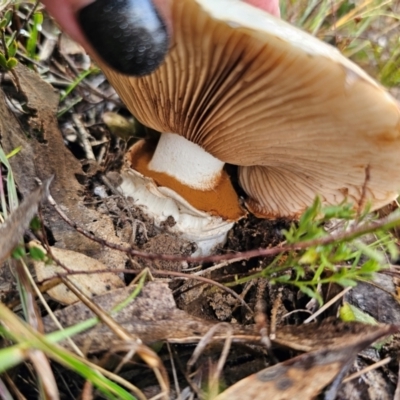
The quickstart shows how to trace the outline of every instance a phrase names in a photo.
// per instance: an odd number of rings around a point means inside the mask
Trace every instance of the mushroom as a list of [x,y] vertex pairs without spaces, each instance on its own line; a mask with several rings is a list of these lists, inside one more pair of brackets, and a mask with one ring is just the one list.
[[[319,195],[324,204],[337,204],[345,200],[358,204],[361,200],[368,201],[374,210],[397,198],[400,187],[400,113],[398,103],[376,82],[357,66],[341,55],[339,51],[304,32],[250,5],[237,0],[170,0],[173,31],[172,44],[164,63],[152,74],[138,78],[124,76],[103,65],[104,72],[134,116],[145,125],[162,133],[156,147],[146,142],[138,142],[127,155],[127,166],[123,172],[122,191],[138,199],[138,187],[133,193],[128,190],[129,180],[140,177],[151,193],[161,189],[161,197],[167,198],[173,191],[178,198],[177,209],[186,208],[188,214],[219,218],[217,225],[238,220],[243,214],[224,169],[225,162],[238,166],[239,183],[248,196],[245,206],[260,217],[297,217]],[[164,220],[169,212],[163,204],[158,212]],[[147,199],[137,200],[152,209]]]

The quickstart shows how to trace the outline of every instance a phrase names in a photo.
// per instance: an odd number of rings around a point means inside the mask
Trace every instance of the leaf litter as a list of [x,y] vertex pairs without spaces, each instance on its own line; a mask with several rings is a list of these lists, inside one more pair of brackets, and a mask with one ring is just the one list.
[[[307,296],[299,291],[279,285],[271,285],[261,278],[235,286],[236,293],[246,302],[247,308],[235,296],[211,284],[213,280],[224,283],[232,282],[238,276],[259,270],[266,261],[262,257],[236,262],[226,262],[214,270],[192,263],[134,258],[90,240],[65,223],[52,206],[44,202],[41,210],[48,243],[43,243],[53,254],[60,265],[54,270],[42,262],[36,273],[38,282],[51,281],[50,273],[81,279],[94,303],[107,312],[130,295],[136,286],[128,285],[133,276],[148,266],[156,281],[146,283],[137,297],[112,317],[127,332],[149,345],[156,346],[171,379],[175,371],[181,391],[172,388],[168,398],[175,398],[189,391],[199,398],[205,398],[208,392],[218,394],[223,385],[231,387],[220,394],[217,399],[256,398],[267,391],[270,399],[297,398],[310,399],[315,397],[331,384],[325,392],[325,398],[390,398],[396,388],[396,366],[390,365],[364,375],[363,381],[352,381],[340,386],[340,382],[347,370],[358,371],[389,354],[394,361],[400,350],[393,335],[379,350],[367,347],[378,339],[398,332],[391,326],[371,326],[358,323],[343,323],[336,319],[337,304],[315,323],[301,324],[312,310]],[[10,160],[18,188],[25,201],[0,228],[2,243],[0,254],[2,261],[20,240],[45,193],[42,189],[36,189],[36,177],[43,181],[54,175],[50,191],[56,202],[74,223],[99,237],[116,244],[130,244],[133,248],[153,254],[163,253],[188,256],[195,250],[192,244],[170,236],[166,225],[162,232],[155,230],[150,220],[125,199],[121,199],[103,180],[106,171],[115,170],[124,148],[123,142],[110,138],[97,140],[106,154],[89,163],[77,145],[67,148],[56,118],[59,95],[35,73],[20,65],[16,69],[28,113],[18,117],[11,111],[3,91],[0,92],[0,122],[1,142],[6,154],[21,146],[21,151]],[[287,229],[291,221],[265,221],[250,217],[238,223],[231,233],[227,245],[220,252],[237,252],[275,246],[283,242],[282,229]],[[121,340],[105,323],[73,336],[74,342],[91,358],[106,353],[123,359]],[[398,324],[398,301],[393,297],[394,287],[389,289],[396,315],[390,318],[387,303],[374,313],[373,308],[381,303],[379,287],[373,297],[380,299],[369,306],[366,300],[370,294],[370,285],[366,282],[358,295],[351,293],[345,298],[384,323]],[[54,313],[64,327],[74,326],[94,315],[81,300]],[[126,362],[123,371],[146,393],[157,387],[157,380],[134,360]],[[95,275],[88,273],[88,266],[93,262],[95,272],[116,270],[115,285],[100,284],[106,293],[99,294],[94,288]],[[215,391],[210,382],[224,345],[229,342],[231,347],[219,382],[220,388]],[[96,140],[100,117],[88,108],[79,110],[84,116],[83,121],[93,120],[96,124],[83,123],[90,133],[89,146]],[[44,316],[43,321],[46,333],[58,330],[49,316]],[[188,368],[191,356],[199,342],[202,346],[198,360]],[[77,301],[75,297],[66,301],[54,294],[55,287],[47,293],[62,303]],[[327,299],[339,290],[331,286],[326,294]],[[171,366],[171,358],[179,365],[177,373]],[[198,272],[210,282],[196,280]],[[176,278],[175,273],[186,273],[184,280]],[[261,314],[267,317],[261,323],[256,320]],[[74,274],[73,270],[83,270],[85,274]],[[165,342],[172,346],[168,352]],[[64,286],[63,293],[70,295]]]

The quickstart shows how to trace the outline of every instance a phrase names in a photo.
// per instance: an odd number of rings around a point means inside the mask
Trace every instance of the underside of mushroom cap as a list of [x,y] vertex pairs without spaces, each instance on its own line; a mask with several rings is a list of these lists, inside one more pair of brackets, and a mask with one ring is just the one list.
[[[175,132],[198,144],[208,152],[222,161],[240,166],[240,183],[250,197],[249,206],[259,214],[294,216],[312,203],[318,193],[326,204],[335,204],[345,199],[358,203],[365,185],[365,201],[371,201],[373,208],[380,207],[395,198],[400,188],[400,114],[398,104],[386,91],[359,68],[342,56],[336,49],[285,23],[245,3],[229,0],[171,0],[174,37],[170,51],[163,65],[151,75],[140,78],[128,78],[105,68],[106,74],[134,115],[146,125],[161,132]],[[370,178],[366,181],[366,170]]]

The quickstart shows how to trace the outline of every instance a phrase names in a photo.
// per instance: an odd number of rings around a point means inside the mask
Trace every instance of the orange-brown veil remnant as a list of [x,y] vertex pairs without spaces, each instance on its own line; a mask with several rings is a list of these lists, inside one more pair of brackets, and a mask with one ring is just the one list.
[[156,172],[149,169],[148,166],[155,149],[155,144],[148,142],[143,142],[143,145],[138,148],[136,146],[134,154],[128,156],[131,163],[131,167],[145,176],[153,179],[160,186],[165,186],[175,191],[197,209],[215,215],[220,216],[229,221],[235,221],[244,215],[244,213],[239,204],[238,197],[232,185],[228,175],[224,170],[219,181],[213,189],[204,191],[194,189],[182,184],[176,179],[164,173]]

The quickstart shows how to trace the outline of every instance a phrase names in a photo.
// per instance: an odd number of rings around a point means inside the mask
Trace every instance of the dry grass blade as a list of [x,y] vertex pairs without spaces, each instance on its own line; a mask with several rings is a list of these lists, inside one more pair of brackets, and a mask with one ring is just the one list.
[[[40,313],[35,297],[34,289],[32,285],[32,278],[28,269],[24,264],[22,260],[11,260],[17,275],[21,299],[26,319],[31,327],[41,333],[43,333],[43,325]],[[29,353],[29,358],[35,369],[38,377],[39,389],[43,398],[58,400],[59,398],[59,394],[55,378],[51,368],[49,360],[45,354],[41,350],[32,349]]]
[[43,185],[39,187],[25,198],[21,204],[0,227],[0,236],[2,240],[0,242],[0,264],[7,259],[13,250],[21,240],[24,233],[28,228],[31,221],[37,212],[39,205],[48,195],[49,189],[52,179],[49,179],[43,183]]
[[388,357],[384,359],[371,365],[368,367],[358,372],[352,374],[343,380],[343,383],[345,383],[357,378],[368,372],[381,367],[389,363],[389,362],[393,360],[389,357]]
[[139,355],[153,370],[166,397],[169,392],[169,380],[168,375],[162,362],[156,353],[148,347],[142,344],[142,342],[138,337],[134,337],[120,325],[116,323],[114,319],[107,313],[94,303],[80,291],[76,287],[68,278],[63,278],[62,281],[91,311],[97,315],[99,319],[111,329],[120,339],[129,343],[133,342],[135,353]]
[[43,397],[50,400],[57,400],[60,398],[58,389],[56,381],[48,359],[42,351],[32,350],[30,353],[29,358],[33,364],[37,372],[40,384],[42,391]]
[[[29,357],[32,350],[40,350],[57,362],[67,367],[72,368],[84,376],[91,379],[92,383],[98,387],[101,391],[110,397],[118,395],[121,399],[133,400],[134,398],[124,390],[122,388],[123,385],[137,395],[140,400],[147,400],[136,387],[127,381],[82,358],[78,357],[56,345],[34,330],[29,325],[25,323],[2,304],[0,302],[0,316],[2,323],[7,329],[7,333],[13,340],[19,344],[13,348],[11,354],[13,358],[7,360],[9,368]],[[121,387],[106,379],[105,375],[118,383]],[[4,357],[3,362],[2,370],[6,369],[8,365],[4,365]]]

